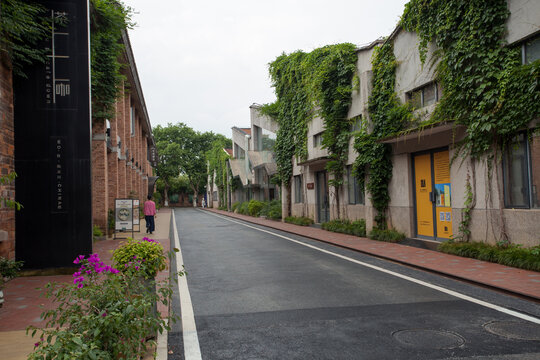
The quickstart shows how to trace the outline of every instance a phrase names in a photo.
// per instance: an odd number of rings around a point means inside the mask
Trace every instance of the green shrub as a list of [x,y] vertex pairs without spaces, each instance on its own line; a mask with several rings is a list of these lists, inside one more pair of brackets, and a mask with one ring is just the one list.
[[3,288],[5,283],[10,280],[16,277],[24,262],[20,261],[9,260],[3,257],[0,257],[0,290]]
[[147,278],[154,278],[158,272],[166,268],[166,259],[167,259],[162,246],[159,242],[145,237],[141,240],[136,240],[132,238],[129,238],[113,251],[113,256],[114,266],[120,270],[127,268],[135,261],[142,261],[140,274]]
[[169,201],[172,203],[178,203],[179,199],[179,195],[177,194],[173,194],[169,196]]
[[300,217],[290,216],[285,218],[285,222],[297,225],[304,226],[308,226],[314,223],[314,222],[311,218],[305,217]]
[[248,206],[248,215],[258,217],[261,211],[265,205],[263,202],[256,200],[250,200]]
[[369,234],[369,238],[375,240],[396,243],[406,238],[405,234],[393,229],[386,229],[382,230],[374,228]]
[[227,206],[221,205],[223,206],[219,206],[218,209],[219,210],[227,211],[225,210],[227,210]]
[[114,230],[115,228],[115,214],[113,209],[109,209],[108,214],[108,229],[110,230]]
[[362,237],[366,237],[366,227],[364,219],[357,220],[352,222],[347,219],[337,219],[324,223],[320,226],[324,229],[329,231],[343,233],[357,236]]
[[519,268],[536,271],[540,271],[540,246],[536,246],[531,248],[524,248],[519,245],[499,246],[476,242],[461,242],[447,241],[439,245],[439,251],[450,254],[482,260]]
[[98,225],[93,225],[93,236],[94,238],[103,236],[103,233],[101,229]]
[[[46,323],[42,330],[31,326],[27,328],[27,334],[36,335],[39,339],[28,359],[34,360],[43,359],[140,359],[155,342],[144,342],[147,337],[170,329],[170,325],[155,310],[155,303],[169,304],[172,297],[172,284],[168,279],[158,282],[152,280],[148,282],[140,281],[141,262],[134,261],[122,272],[103,263],[95,253],[86,258],[82,254],[73,262],[81,267],[74,274],[74,283],[48,283],[45,288],[45,296],[59,306],[43,312],[42,317]],[[178,318],[173,315],[171,319],[174,323]],[[149,286],[153,287],[157,291],[149,291]]]
[[266,205],[261,210],[259,214],[259,216],[263,216],[276,220],[281,219],[282,214],[281,209],[281,202],[278,200],[273,200],[271,201],[263,203]]
[[153,195],[153,199],[156,205],[156,207],[158,210],[161,206],[162,201],[162,197],[161,193],[157,192],[154,192]]
[[238,213],[241,214],[248,215],[249,213],[248,207],[249,205],[249,201],[242,202],[238,209]]
[[233,203],[231,208],[232,212],[235,212],[241,204],[240,202],[236,202],[234,203]]

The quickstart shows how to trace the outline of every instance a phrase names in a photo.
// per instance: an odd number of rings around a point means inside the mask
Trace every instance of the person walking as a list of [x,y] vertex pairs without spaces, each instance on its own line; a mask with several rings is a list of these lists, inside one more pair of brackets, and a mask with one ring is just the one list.
[[146,233],[152,234],[153,231],[155,231],[155,223],[154,219],[156,212],[156,208],[155,203],[151,200],[153,196],[149,195],[148,194],[147,199],[147,200],[144,204],[144,212],[146,223]]

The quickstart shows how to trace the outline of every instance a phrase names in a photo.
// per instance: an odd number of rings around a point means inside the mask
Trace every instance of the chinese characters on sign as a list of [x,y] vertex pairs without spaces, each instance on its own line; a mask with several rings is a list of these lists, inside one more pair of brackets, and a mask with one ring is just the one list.
[[50,45],[47,49],[49,52],[45,66],[45,103],[48,105],[55,105],[63,100],[63,105],[71,105],[70,101],[64,101],[70,99],[71,91],[71,77],[69,73],[69,65],[70,59],[68,49],[71,34],[63,29],[68,21],[68,12],[64,12],[51,10],[51,30]]
[[61,137],[53,137],[51,138],[53,149],[53,174],[54,178],[53,185],[54,183],[53,192],[54,190],[53,212],[63,212],[67,211],[66,192],[66,187],[65,180],[66,176],[65,153],[65,140]]

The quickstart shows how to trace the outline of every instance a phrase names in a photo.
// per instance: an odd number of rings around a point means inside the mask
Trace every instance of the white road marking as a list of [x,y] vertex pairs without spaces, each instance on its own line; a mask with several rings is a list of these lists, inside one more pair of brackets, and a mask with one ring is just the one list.
[[[192,303],[187,282],[187,276],[178,276],[178,285],[181,309],[181,317],[183,337],[184,352],[185,360],[200,360],[202,359],[198,337]],[[184,264],[176,225],[176,221],[174,213],[174,209],[172,209],[173,230],[175,247],[181,251],[176,252],[176,259],[177,269],[182,269]]]
[[308,244],[299,241],[282,235],[237,221],[221,215],[214,214],[209,212],[204,212],[223,219],[232,222],[263,232],[276,236],[309,248],[346,260],[372,269],[392,275],[417,284],[436,290],[461,299],[501,312],[518,318],[538,324],[540,324],[540,319],[535,317],[520,313],[473,297],[423,281],[376,266],[339,254]]

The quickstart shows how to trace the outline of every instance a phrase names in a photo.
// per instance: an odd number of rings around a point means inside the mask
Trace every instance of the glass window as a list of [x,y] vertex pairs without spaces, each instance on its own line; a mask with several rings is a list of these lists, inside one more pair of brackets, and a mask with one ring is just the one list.
[[357,178],[353,174],[352,166],[347,166],[347,176],[348,196],[348,200],[349,204],[364,204],[364,194],[360,185]]
[[295,203],[302,203],[303,201],[303,196],[302,179],[302,175],[298,175],[294,176],[294,183],[295,199]]
[[538,192],[540,184],[540,136],[534,136],[529,143],[524,133],[520,134],[504,153],[503,162],[504,190],[505,207],[510,208],[540,208],[540,201]]
[[414,108],[420,108],[436,103],[440,97],[440,91],[437,91],[441,88],[437,82],[432,82],[418,89],[408,93],[408,100]]
[[436,90],[436,85],[434,82],[423,88],[423,106],[427,106],[433,104],[437,101]]
[[316,147],[320,147],[322,144],[322,133],[319,133],[313,136],[313,145],[316,149]]
[[524,62],[525,64],[529,64],[539,59],[540,59],[540,37],[537,37],[533,39],[528,41],[524,44]]
[[357,116],[351,126],[351,132],[354,132],[362,130],[363,126],[362,116]]
[[130,116],[130,125],[131,135],[134,136],[135,134],[135,111],[134,107],[131,107]]

